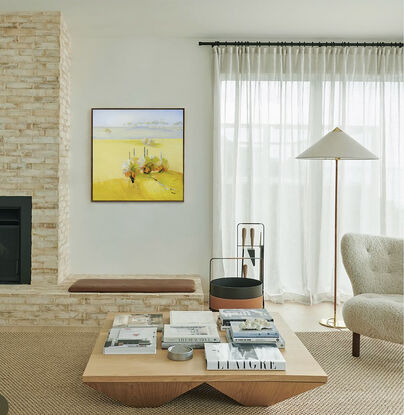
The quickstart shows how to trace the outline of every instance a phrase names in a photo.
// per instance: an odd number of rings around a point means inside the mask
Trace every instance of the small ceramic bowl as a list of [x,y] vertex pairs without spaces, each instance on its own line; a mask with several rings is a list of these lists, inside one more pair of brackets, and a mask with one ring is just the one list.
[[193,350],[192,348],[185,345],[173,345],[175,346],[170,346],[168,349],[168,358],[171,360],[179,361],[183,361],[191,359],[193,356]]

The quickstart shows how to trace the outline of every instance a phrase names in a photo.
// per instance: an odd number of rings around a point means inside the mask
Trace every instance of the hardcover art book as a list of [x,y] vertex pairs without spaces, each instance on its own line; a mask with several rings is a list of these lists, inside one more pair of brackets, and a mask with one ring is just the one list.
[[276,338],[270,337],[246,337],[242,338],[238,337],[238,338],[233,337],[232,333],[230,329],[226,329],[226,338],[228,343],[232,343],[234,345],[244,345],[248,344],[253,345],[269,345],[281,349],[285,349],[285,342],[284,338],[280,335]]
[[207,370],[286,370],[286,362],[278,348],[264,345],[235,345],[228,343],[223,343],[213,344],[209,343],[205,345],[205,355],[207,363]]
[[191,325],[187,326],[175,325],[167,325],[167,323],[164,327],[163,341],[166,343],[193,343],[220,342],[220,338],[217,329],[216,325],[212,324],[204,325]]
[[247,330],[240,328],[241,322],[230,321],[230,325],[232,334],[234,338],[248,338],[262,337],[269,338],[267,337],[278,338],[279,336],[279,332],[273,322],[268,323],[270,327],[259,330]]
[[131,328],[136,327],[142,327],[149,326],[156,327],[158,331],[162,331],[163,325],[163,314],[122,314],[120,315],[116,315],[113,322],[113,328],[123,328],[127,327]]
[[216,320],[215,316],[212,311],[170,311],[170,325],[191,325],[212,324],[216,324]]
[[205,343],[189,343],[171,342],[166,342],[162,341],[161,346],[162,349],[167,349],[172,346],[181,345],[185,345],[193,349],[204,349],[204,347]]
[[274,321],[268,310],[264,309],[219,309],[219,316],[222,326],[229,326],[231,321],[244,321],[248,319],[264,319],[270,321]]
[[156,354],[156,334],[157,330],[156,327],[138,327],[136,328],[112,328],[110,331],[104,346],[104,354]]

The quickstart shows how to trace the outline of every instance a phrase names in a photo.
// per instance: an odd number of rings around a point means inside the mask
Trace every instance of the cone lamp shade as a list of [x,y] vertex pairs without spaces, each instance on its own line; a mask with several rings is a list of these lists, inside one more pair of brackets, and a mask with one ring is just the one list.
[[298,156],[295,158],[300,159],[310,159],[333,160],[339,159],[340,160],[377,160],[378,157],[368,150],[347,134],[337,127],[326,135],[321,139]]
[[327,327],[338,328],[345,328],[345,322],[337,320],[337,293],[338,287],[337,282],[338,272],[337,274],[338,252],[338,162],[341,160],[378,160],[377,156],[368,150],[347,134],[337,127],[326,135],[313,145],[295,158],[299,159],[320,160],[335,160],[335,180],[334,213],[334,290],[333,317],[320,320],[320,324]]

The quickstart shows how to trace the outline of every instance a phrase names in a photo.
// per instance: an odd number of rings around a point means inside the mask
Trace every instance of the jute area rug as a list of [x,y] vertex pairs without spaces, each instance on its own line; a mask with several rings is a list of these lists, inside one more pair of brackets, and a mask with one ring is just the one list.
[[124,415],[128,414],[173,415],[183,414],[192,415],[212,414],[229,415],[287,414],[312,415],[324,414],[331,415],[345,414],[354,415],[398,415],[403,413],[403,346],[363,337],[360,358],[351,357],[351,335],[347,332],[298,333],[299,337],[329,376],[328,384],[267,408],[249,408],[241,406],[209,386],[202,385],[162,407],[138,409],[124,406],[82,384],[81,377],[97,335],[97,329],[52,328],[30,329],[8,329],[0,328],[0,392],[9,400],[9,415],[98,415],[103,414]]

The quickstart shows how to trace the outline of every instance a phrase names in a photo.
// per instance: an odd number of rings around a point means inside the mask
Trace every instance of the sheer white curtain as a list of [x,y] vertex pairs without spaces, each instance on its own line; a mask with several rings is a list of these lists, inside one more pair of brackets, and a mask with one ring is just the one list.
[[[341,161],[340,168],[339,238],[348,231],[402,237],[404,229],[403,213],[404,209],[404,105],[403,50],[393,47],[214,47],[214,255],[233,256],[235,252],[237,222],[264,222],[266,229],[265,296],[275,301],[294,300],[308,303],[331,299],[333,286],[334,166],[333,161],[317,161],[295,160],[296,156],[333,128],[338,126],[379,157],[379,161]],[[343,299],[351,295],[350,283],[339,259],[339,294]],[[226,273],[234,272],[229,266],[223,265]]]

